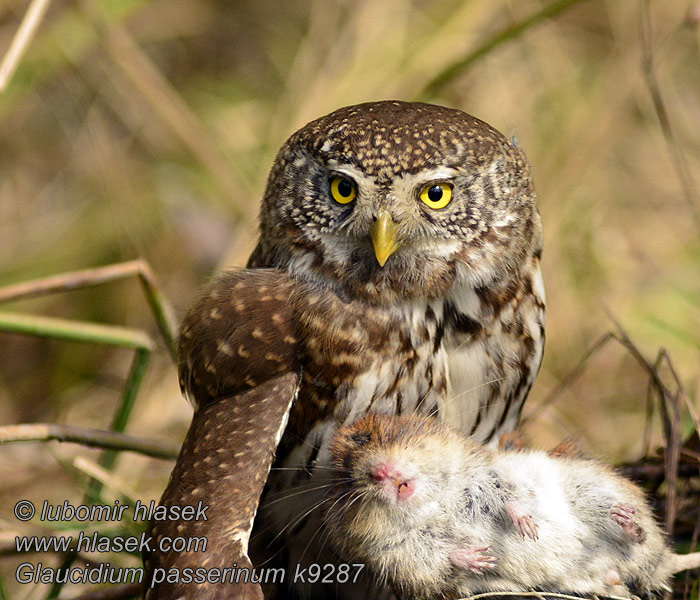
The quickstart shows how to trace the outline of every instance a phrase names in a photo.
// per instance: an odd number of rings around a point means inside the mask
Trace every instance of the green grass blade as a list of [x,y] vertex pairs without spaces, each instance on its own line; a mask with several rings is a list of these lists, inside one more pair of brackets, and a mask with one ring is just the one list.
[[[132,411],[141,384],[147,368],[150,357],[150,352],[144,349],[140,349],[136,352],[124,391],[121,402],[114,416],[111,428],[114,432],[122,433],[125,429]],[[115,450],[107,450],[102,455],[99,462],[100,466],[108,470],[112,470],[119,452]],[[93,478],[87,488],[86,501],[98,501],[103,484]]]
[[1,573],[0,574],[0,600],[9,600],[9,596]]
[[134,349],[151,352],[156,346],[149,336],[142,331],[118,326],[84,322],[43,316],[27,315],[18,313],[0,312],[0,331],[55,338],[71,341],[104,344]]
[[[63,559],[56,570],[62,570],[69,569],[73,564],[77,556],[77,552],[69,552],[65,554]],[[54,582],[46,598],[48,600],[50,600],[58,598],[64,584],[58,582]]]
[[146,295],[147,300],[156,320],[157,325],[172,358],[177,362],[176,335],[178,326],[172,307],[157,285],[154,274],[146,261],[137,260],[100,267],[69,272],[0,287],[0,303],[47,295],[53,293],[91,287],[137,275]]

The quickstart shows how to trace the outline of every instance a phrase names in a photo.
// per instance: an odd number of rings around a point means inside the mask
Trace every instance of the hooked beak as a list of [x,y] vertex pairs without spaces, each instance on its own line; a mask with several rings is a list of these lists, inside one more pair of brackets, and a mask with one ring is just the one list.
[[388,259],[399,247],[397,240],[398,227],[387,210],[380,212],[377,220],[371,229],[371,233],[375,254],[379,264],[382,268]]

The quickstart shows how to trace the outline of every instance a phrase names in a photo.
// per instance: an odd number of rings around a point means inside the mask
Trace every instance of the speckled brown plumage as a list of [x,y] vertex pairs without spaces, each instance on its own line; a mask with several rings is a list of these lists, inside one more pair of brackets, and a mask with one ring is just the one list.
[[274,269],[257,269],[250,271],[240,271],[225,274],[214,281],[188,313],[182,323],[179,337],[180,375],[180,387],[195,406],[210,403],[257,386],[273,376],[296,370],[298,366],[296,331],[290,302],[295,282],[284,272]]
[[[228,283],[215,284],[224,294],[203,299],[185,320],[182,334],[182,386],[195,403],[210,405],[228,394],[250,389],[268,374],[278,375],[286,368],[301,373],[298,393],[275,462],[285,470],[271,472],[259,511],[254,562],[273,558],[292,573],[296,564],[320,561],[319,509],[324,495],[324,468],[331,463],[328,442],[338,424],[347,424],[368,411],[391,413],[431,412],[482,442],[492,440],[516,426],[523,403],[539,367],[544,343],[544,291],[539,268],[542,236],[528,164],[521,150],[489,125],[461,111],[422,103],[378,102],[344,108],[312,122],[291,136],[280,150],[270,174],[261,209],[260,238],[243,279],[263,268],[290,299],[281,306],[244,305],[241,313],[231,308],[237,296]],[[267,359],[264,345],[247,357],[226,340],[230,328],[260,339],[289,338],[278,361]],[[453,200],[437,210],[421,200],[421,191],[437,183],[450,188]],[[331,198],[331,182],[339,176],[355,191],[352,202],[340,203]],[[392,245],[381,258],[377,238],[380,224]],[[340,593],[315,587],[305,591],[317,598]],[[220,439],[221,446],[238,445],[236,440]],[[276,314],[287,324],[281,329],[272,317]],[[222,488],[211,490],[214,499]]]
[[163,506],[195,506],[200,501],[209,505],[206,521],[152,521],[147,532],[157,545],[163,537],[206,537],[208,542],[206,552],[154,552],[143,555],[146,572],[145,599],[153,600],[236,598],[258,600],[263,598],[260,586],[252,583],[225,585],[220,583],[186,584],[164,582],[151,586],[155,569],[183,573],[185,569],[252,568],[248,553],[248,540],[261,493],[299,383],[299,361],[290,301],[294,282],[285,274],[272,268],[226,274],[213,282],[183,321],[180,337],[180,377],[183,391],[196,402],[195,414],[168,485],[160,501]]
[[[196,569],[253,568],[248,556],[248,539],[261,492],[272,461],[284,418],[294,397],[298,379],[296,373],[287,373],[262,382],[256,387],[197,409],[171,477],[171,481],[158,504],[165,506],[197,506],[200,501],[209,506],[205,520],[150,522],[147,534],[152,537],[155,552],[144,554],[146,600],[154,600],[239,598],[243,600],[262,600],[263,596],[259,585],[240,579],[238,584],[206,583],[177,583],[166,580],[152,586],[155,569],[163,569],[168,573],[177,572],[180,580],[188,567],[194,573]],[[155,549],[164,536],[189,539],[200,536],[207,539],[206,552],[160,552]],[[276,402],[280,398],[288,398],[288,403]],[[235,443],[222,444],[222,440],[235,440]]]

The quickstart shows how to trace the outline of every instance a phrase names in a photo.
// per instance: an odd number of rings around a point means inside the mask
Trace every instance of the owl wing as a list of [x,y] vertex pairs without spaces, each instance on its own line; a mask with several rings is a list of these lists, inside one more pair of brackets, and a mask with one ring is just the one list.
[[[290,302],[295,283],[285,274],[274,269],[251,269],[223,275],[213,283],[184,319],[180,339],[180,381],[184,394],[196,405],[193,419],[160,505],[168,507],[198,506],[201,516],[198,520],[151,520],[147,534],[152,538],[150,552],[144,553],[146,600],[240,598],[262,600],[263,596],[259,584],[245,582],[253,569],[247,554],[249,536],[261,493],[299,385],[300,376],[297,358],[296,337]],[[165,538],[206,538],[206,550],[177,552],[160,546]],[[236,586],[206,580],[217,568],[221,577],[225,568],[230,569],[223,578]]]

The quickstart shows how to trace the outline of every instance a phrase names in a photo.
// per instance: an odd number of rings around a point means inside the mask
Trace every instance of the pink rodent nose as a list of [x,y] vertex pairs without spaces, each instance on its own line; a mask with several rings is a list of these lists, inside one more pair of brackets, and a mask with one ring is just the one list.
[[415,484],[413,480],[402,475],[400,471],[394,464],[386,462],[382,462],[375,465],[371,470],[371,474],[374,479],[381,484],[382,489],[386,495],[399,501],[407,500],[412,496],[415,491]]
[[372,476],[377,480],[381,481],[387,478],[398,476],[401,474],[397,472],[395,466],[390,463],[380,463],[375,465],[371,471]]

